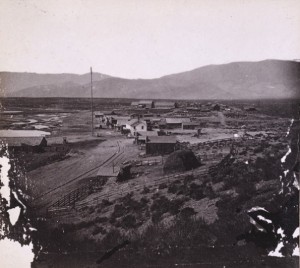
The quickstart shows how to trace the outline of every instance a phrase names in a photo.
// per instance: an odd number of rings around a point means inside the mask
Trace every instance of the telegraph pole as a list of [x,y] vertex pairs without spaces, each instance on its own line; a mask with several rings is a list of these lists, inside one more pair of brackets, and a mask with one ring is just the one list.
[[90,67],[91,81],[91,107],[92,123],[92,129],[91,131],[93,137],[94,135],[94,119],[93,104],[93,80],[92,67]]

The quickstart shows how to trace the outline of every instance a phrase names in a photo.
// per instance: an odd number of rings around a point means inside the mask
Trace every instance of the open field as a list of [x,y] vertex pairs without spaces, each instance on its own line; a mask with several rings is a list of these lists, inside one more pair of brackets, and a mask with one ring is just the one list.
[[[276,242],[262,243],[267,239],[247,236],[253,229],[247,211],[254,207],[262,207],[284,220],[277,220],[283,226],[287,216],[281,212],[282,205],[297,201],[295,197],[298,190],[295,182],[291,185],[288,180],[292,180],[297,155],[294,151],[286,156],[288,148],[296,148],[295,138],[299,129],[299,121],[290,119],[296,118],[298,102],[294,100],[258,101],[178,101],[178,106],[164,111],[130,106],[131,100],[97,99],[94,104],[95,113],[101,113],[101,119],[94,117],[95,129],[91,128],[92,117],[88,99],[7,99],[2,102],[7,111],[1,113],[0,137],[8,146],[10,154],[21,174],[14,182],[22,191],[22,197],[28,208],[32,223],[39,233],[34,237],[43,248],[34,267],[73,267],[74,263],[84,263],[90,267],[98,267],[96,263],[104,254],[126,241],[130,241],[112,256],[102,260],[106,267],[113,267],[121,262],[127,267],[162,266],[166,267],[185,266],[189,261],[189,267],[220,267],[220,263],[237,267],[290,267],[299,259],[290,256],[293,245],[287,249],[289,258],[276,259],[267,256],[276,246]],[[169,160],[170,151],[161,154],[161,147],[154,147],[158,153],[149,153],[147,135],[145,144],[138,140],[135,128],[129,129],[125,126],[135,115],[139,122],[145,120],[149,134],[155,131],[166,140],[177,139],[172,155],[179,151],[192,152],[199,165],[191,168],[187,164],[176,162],[171,169],[166,169],[166,164]],[[178,118],[189,118],[194,125],[187,129],[177,125]],[[31,131],[31,137],[7,135],[8,131]],[[298,225],[293,211],[288,209],[290,229]],[[50,132],[46,137],[47,143],[43,145],[42,138],[36,130]],[[289,196],[285,195],[285,185],[291,189]],[[122,127],[117,124],[126,120]],[[86,252],[82,256],[75,252]],[[284,156],[288,160],[282,163]]]

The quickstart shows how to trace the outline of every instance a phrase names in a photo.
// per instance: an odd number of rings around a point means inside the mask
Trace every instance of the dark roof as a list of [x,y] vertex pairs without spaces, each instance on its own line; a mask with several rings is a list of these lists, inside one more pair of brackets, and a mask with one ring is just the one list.
[[134,127],[135,126],[137,126],[141,124],[147,125],[148,124],[144,121],[136,121],[138,122],[134,122],[131,124],[130,125]]
[[148,136],[158,136],[158,132],[156,131],[138,131],[138,133],[137,131],[138,135],[145,136],[145,137]]
[[177,141],[175,136],[153,136],[149,137],[146,138],[148,138],[147,143],[162,143],[175,144]]

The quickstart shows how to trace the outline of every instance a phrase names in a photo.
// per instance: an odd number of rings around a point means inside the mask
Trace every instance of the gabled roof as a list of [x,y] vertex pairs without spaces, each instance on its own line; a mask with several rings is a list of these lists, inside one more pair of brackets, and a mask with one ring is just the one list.
[[119,126],[123,126],[127,124],[128,124],[128,119],[117,119],[117,125]]
[[145,121],[136,119],[130,119],[132,120],[128,120],[126,123],[126,124],[131,126],[133,127],[141,124],[146,125],[147,123]]
[[133,126],[137,126],[143,124],[141,125],[146,125],[148,124],[144,121],[138,121],[131,124],[131,126],[135,127]]

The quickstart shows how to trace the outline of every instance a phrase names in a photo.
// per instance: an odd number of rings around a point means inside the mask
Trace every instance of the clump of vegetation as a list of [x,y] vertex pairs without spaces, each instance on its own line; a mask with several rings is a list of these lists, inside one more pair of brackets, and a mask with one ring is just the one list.
[[[148,199],[144,197],[139,201],[132,198],[133,194],[131,193],[129,194],[128,194],[124,197],[120,199],[120,203],[119,203],[114,206],[114,210],[110,218],[110,223],[115,225],[117,227],[122,227],[125,229],[133,228],[139,225],[141,221],[138,219],[142,219],[147,212],[148,210],[148,205],[149,201]],[[123,218],[120,220],[116,220],[120,218]]]
[[177,217],[171,226],[167,226],[160,223],[151,225],[140,235],[133,237],[133,241],[132,246],[139,248],[147,248],[148,250],[152,248],[159,249],[161,255],[166,254],[170,254],[170,251],[176,252],[177,249],[184,248],[198,247],[200,245],[207,245],[211,244],[214,239],[214,235],[210,232],[209,227],[206,222],[202,219],[196,219],[189,217]]
[[168,187],[166,183],[161,183],[159,186],[160,191],[162,189],[164,189]]
[[146,186],[145,185],[142,192],[140,193],[145,194],[146,194],[150,192],[150,189]]
[[121,223],[121,227],[123,227],[125,229],[135,228],[137,226],[137,222],[135,216],[133,215],[126,215],[126,216],[122,218]]
[[170,200],[164,196],[162,196],[154,200],[150,208],[150,209],[152,213],[152,221],[155,223],[159,222],[163,214],[168,213],[170,213],[172,215],[176,215],[179,213],[180,209],[183,204],[185,200],[185,199],[182,198],[178,199]]
[[185,218],[183,219],[189,218],[197,213],[195,211],[193,208],[189,207],[187,207],[183,208],[180,212],[180,217]]
[[102,227],[100,226],[96,226],[93,231],[92,234],[95,235],[100,234],[98,233],[105,234],[106,234],[106,230]]

